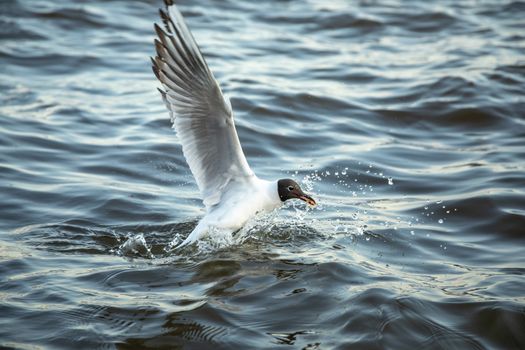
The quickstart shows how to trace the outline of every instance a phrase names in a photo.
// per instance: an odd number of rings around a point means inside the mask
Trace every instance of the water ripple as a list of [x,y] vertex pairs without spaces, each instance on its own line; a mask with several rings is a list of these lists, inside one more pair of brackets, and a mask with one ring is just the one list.
[[297,202],[252,222],[234,237],[211,238],[177,252],[171,245],[186,238],[204,213],[196,187],[157,92],[148,57],[153,54],[153,27],[160,2],[136,1],[47,2],[38,0],[0,2],[0,326],[0,348],[232,349],[241,348],[274,349],[283,345],[303,349],[345,348],[522,349],[525,343],[524,245],[525,209],[523,91],[525,79],[523,20],[525,8],[520,1],[469,3],[375,1],[354,3],[274,1],[242,2],[180,1],[180,6],[209,64],[233,104],[239,137],[252,169],[263,178],[292,177],[303,183],[320,204],[312,210]]

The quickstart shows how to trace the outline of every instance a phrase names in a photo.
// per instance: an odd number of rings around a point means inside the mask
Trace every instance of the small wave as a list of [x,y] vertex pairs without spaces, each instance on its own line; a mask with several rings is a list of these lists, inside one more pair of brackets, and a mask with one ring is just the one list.
[[39,8],[29,7],[34,17],[39,18],[45,21],[51,21],[56,24],[65,29],[77,29],[81,27],[100,28],[107,26],[108,22],[101,14],[94,13],[93,11],[87,9],[87,7],[64,7],[56,9],[41,11]]
[[444,113],[437,117],[437,121],[440,125],[449,126],[456,128],[463,128],[472,130],[472,128],[477,129],[494,127],[503,122],[504,120],[500,117],[501,113],[495,108],[464,108],[445,113]]
[[430,33],[444,31],[451,32],[457,28],[463,28],[463,22],[468,20],[464,18],[459,18],[449,13],[439,11],[431,12],[428,11],[416,13],[410,11],[404,12],[396,12],[395,15],[388,15],[389,19],[387,22],[388,25],[394,25],[405,30],[421,33]]
[[0,40],[4,39],[8,39],[12,40],[14,39],[29,40],[44,40],[47,38],[43,35],[33,30],[28,29],[24,27],[18,23],[14,21],[0,18]]
[[41,52],[38,55],[33,52],[25,52],[4,47],[0,49],[0,58],[5,60],[14,66],[20,66],[30,68],[38,66],[42,73],[51,73],[55,74],[70,73],[77,73],[83,70],[89,70],[95,67],[104,65],[104,61],[98,56],[91,54],[85,54],[79,55],[75,53],[63,53]]
[[324,31],[329,33],[333,37],[348,37],[348,31],[353,31],[360,35],[376,32],[383,28],[383,22],[376,18],[366,17],[359,17],[353,14],[329,11],[325,11],[317,12],[309,12],[302,14],[289,15],[285,16],[278,14],[266,14],[257,16],[257,19],[267,23],[293,27],[309,33],[318,33]]
[[87,221],[71,221],[61,224],[39,225],[34,225],[17,229],[13,231],[15,239],[21,239],[31,246],[49,251],[77,254],[108,254],[109,247],[118,246],[121,239],[116,233],[111,230],[98,227],[92,223]]
[[[316,23],[317,27],[316,29],[325,30],[352,29],[356,29],[362,34],[366,32],[370,32],[375,31],[383,27],[383,23],[377,19],[357,17],[355,15],[347,13],[325,13],[321,18],[317,18],[313,23]],[[348,35],[347,31],[344,35]]]

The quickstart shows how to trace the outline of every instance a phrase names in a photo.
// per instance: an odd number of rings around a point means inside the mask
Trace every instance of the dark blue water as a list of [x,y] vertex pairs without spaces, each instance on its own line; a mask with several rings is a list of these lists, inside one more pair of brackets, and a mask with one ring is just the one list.
[[182,253],[165,252],[171,240],[185,238],[205,211],[158,92],[148,56],[154,55],[153,27],[161,1],[11,1],[0,1],[0,347],[8,349],[173,349],[525,349],[525,3],[514,1],[455,2],[341,1],[180,1],[179,6],[235,111],[238,134],[251,167],[262,178],[296,177],[314,194],[320,205],[311,211],[298,202],[255,222],[244,242],[228,247],[209,240]]

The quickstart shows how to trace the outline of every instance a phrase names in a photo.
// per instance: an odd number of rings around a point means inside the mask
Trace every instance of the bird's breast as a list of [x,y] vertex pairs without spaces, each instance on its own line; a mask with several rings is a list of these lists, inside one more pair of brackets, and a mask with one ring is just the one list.
[[239,193],[238,195],[230,196],[223,201],[208,214],[208,221],[210,224],[219,228],[230,229],[236,230],[244,226],[246,222],[258,214],[270,211],[276,208],[278,203],[269,200],[265,193],[260,191],[250,191],[246,193]]

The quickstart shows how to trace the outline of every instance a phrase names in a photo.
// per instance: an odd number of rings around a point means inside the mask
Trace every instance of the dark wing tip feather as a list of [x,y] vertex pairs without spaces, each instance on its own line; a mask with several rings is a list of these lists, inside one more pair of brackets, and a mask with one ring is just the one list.
[[[159,38],[162,38],[169,35],[165,30],[156,23],[154,23],[154,28],[156,33]],[[168,28],[167,26],[166,28]]]
[[161,19],[166,20],[170,19],[169,18],[169,15],[167,13],[164,9],[159,9],[159,14],[161,18]]
[[171,32],[169,25],[169,23],[170,19],[168,14],[162,9],[159,9],[159,14],[162,21],[167,31]]
[[152,69],[157,79],[160,81],[159,67],[158,66],[155,60],[151,57],[150,58],[150,59],[152,63]]
[[166,91],[162,90],[159,88],[157,88],[157,89],[163,98],[163,100],[166,96]]
[[174,5],[174,1],[172,0],[164,0],[164,2],[166,6],[170,6]]
[[161,58],[163,57],[163,53],[165,50],[166,49],[164,45],[159,39],[155,38],[154,40],[155,50],[156,48],[157,57]]

